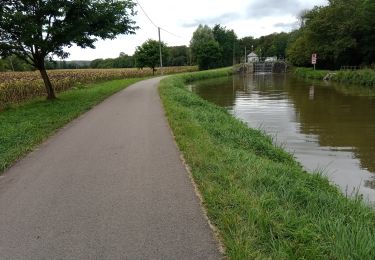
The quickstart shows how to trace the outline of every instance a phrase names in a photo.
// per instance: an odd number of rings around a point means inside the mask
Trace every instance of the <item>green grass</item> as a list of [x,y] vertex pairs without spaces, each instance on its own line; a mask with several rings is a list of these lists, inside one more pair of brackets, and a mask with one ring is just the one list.
[[318,174],[306,173],[292,157],[280,148],[273,145],[271,138],[256,130],[248,128],[246,124],[232,117],[226,110],[204,100],[187,90],[186,83],[197,79],[224,76],[230,73],[228,69],[173,76],[163,80],[160,86],[160,94],[172,129],[179,147],[191,169],[194,178],[202,195],[210,220],[218,229],[226,250],[227,256],[231,259],[375,259],[375,211],[367,206],[358,198],[348,199],[335,187],[329,184],[327,179]]
[[27,103],[21,105],[8,107],[6,110],[0,112],[0,174],[18,159],[26,154],[57,130],[66,124],[114,93],[142,79],[125,79],[123,80],[116,80],[95,84],[91,84],[81,88],[67,91],[59,94],[57,101],[46,101],[45,98],[39,98]]
[[333,73],[333,74],[330,80],[341,83],[346,83],[360,85],[363,87],[375,90],[375,69],[365,69],[352,71],[348,70],[337,71],[321,70],[314,70],[311,68],[297,68],[294,70],[294,74],[300,77],[307,79],[313,79],[322,80],[329,73]]
[[355,84],[359,84],[363,86],[365,86],[371,89],[375,90],[375,70],[373,69],[361,69],[363,70],[349,71],[338,71],[334,77],[333,78],[334,81],[348,83]]
[[294,70],[294,74],[301,78],[310,79],[323,80],[324,77],[329,73],[333,72],[334,71],[324,70],[314,70],[311,68],[304,68],[300,67],[302,68],[297,68]]

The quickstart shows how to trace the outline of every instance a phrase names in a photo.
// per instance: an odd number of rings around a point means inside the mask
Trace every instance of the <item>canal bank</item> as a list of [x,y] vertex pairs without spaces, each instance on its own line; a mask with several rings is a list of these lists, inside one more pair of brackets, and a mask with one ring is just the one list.
[[299,77],[306,79],[311,79],[332,81],[347,84],[355,84],[362,87],[367,88],[371,90],[375,90],[375,69],[346,70],[333,71],[325,70],[315,70],[311,68],[305,68],[301,67],[299,68],[294,68],[293,73]]
[[170,77],[161,82],[160,93],[172,129],[179,147],[183,153],[203,197],[211,222],[216,225],[227,249],[228,256],[233,259],[264,257],[275,258],[335,258],[372,259],[375,248],[375,213],[358,198],[348,199],[325,178],[318,174],[307,174],[291,156],[280,148],[274,146],[271,138],[256,130],[248,128],[246,124],[232,117],[226,110],[200,98],[186,89],[187,82],[206,78],[224,76],[230,74],[230,69],[196,73]]
[[344,94],[342,84],[330,82],[304,80],[289,74],[249,74],[196,81],[189,86],[192,91],[204,99],[228,110],[230,114],[243,121],[251,128],[260,129],[273,137],[275,144],[282,145],[285,150],[289,152],[309,171],[318,171],[327,176],[329,180],[340,187],[343,193],[348,195],[359,192],[367,200],[375,202],[375,116],[369,111],[375,111],[375,99],[370,97],[348,91]]

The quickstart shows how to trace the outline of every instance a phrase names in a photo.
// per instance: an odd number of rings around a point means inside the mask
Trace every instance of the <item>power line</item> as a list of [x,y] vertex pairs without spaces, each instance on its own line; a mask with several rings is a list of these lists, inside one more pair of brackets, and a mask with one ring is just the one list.
[[182,38],[181,37],[161,27],[156,25],[147,13],[138,0],[136,0],[137,4],[138,4],[142,11],[151,23],[152,25],[161,30],[162,30],[167,33],[178,38]]
[[157,28],[159,28],[152,20],[148,15],[145,10],[144,10],[142,6],[139,2],[140,1],[136,0],[137,3],[145,15],[152,24]]
[[182,38],[182,37],[173,33],[166,30],[167,29],[160,28],[160,29],[169,34],[178,38]]

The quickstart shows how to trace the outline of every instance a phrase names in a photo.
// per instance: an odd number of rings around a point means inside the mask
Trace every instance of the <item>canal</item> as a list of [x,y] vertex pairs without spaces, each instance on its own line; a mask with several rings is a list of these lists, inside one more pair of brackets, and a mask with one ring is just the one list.
[[375,97],[366,96],[360,91],[354,91],[349,87],[338,86],[332,83],[305,81],[289,75],[275,75],[249,75],[245,76],[237,75],[229,77],[199,81],[190,86],[191,90],[203,98],[225,108],[236,117],[247,123],[250,127],[260,129],[273,137],[276,143],[294,155],[297,160],[310,172],[317,171],[327,175],[329,179],[340,187],[345,194],[352,195],[357,192],[363,195],[365,199],[375,202]]

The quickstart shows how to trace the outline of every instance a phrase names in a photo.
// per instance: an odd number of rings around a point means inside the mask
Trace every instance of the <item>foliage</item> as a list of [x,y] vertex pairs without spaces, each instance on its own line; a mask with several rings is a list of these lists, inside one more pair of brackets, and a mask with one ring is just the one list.
[[253,38],[255,37],[249,36],[239,39],[239,45],[240,51],[241,52],[237,53],[237,58],[236,58],[238,62],[244,62],[244,53],[246,47],[247,56],[252,50],[252,48],[256,48],[258,44],[257,41],[258,40]]
[[375,89],[375,70],[373,69],[350,70],[331,71],[325,70],[314,70],[311,68],[295,68],[294,72],[297,76],[308,79],[315,79],[322,80],[329,72],[331,75],[330,80],[337,82],[354,84],[361,85],[368,89]]
[[354,71],[346,70],[338,71],[332,78],[333,81],[355,84],[359,84],[375,90],[375,70],[371,69],[364,69],[360,70],[356,70]]
[[237,36],[233,30],[229,30],[222,26],[218,24],[213,27],[212,31],[215,39],[218,43],[220,47],[221,59],[221,63],[220,61],[219,66],[224,66],[224,67],[228,66],[233,65],[234,51],[239,49],[238,41]]
[[296,39],[290,46],[288,53],[289,60],[294,64],[299,66],[308,65],[311,53],[318,53],[318,66],[322,68],[339,68],[343,65],[348,65],[371,64],[375,59],[375,45],[373,44],[375,40],[374,27],[375,29],[375,21],[372,17],[375,12],[375,2],[366,0],[330,0],[328,6],[324,6],[316,7],[303,15],[303,26],[300,30]]
[[119,57],[118,57],[114,59],[96,59],[92,61],[91,60],[90,67],[93,68],[134,68],[135,66],[135,60],[133,56],[130,56],[124,53],[120,53]]
[[310,79],[323,80],[323,79],[328,73],[332,73],[332,71],[326,70],[314,70],[313,68],[309,68],[299,67],[301,68],[297,68],[294,70],[294,74],[301,78]]
[[275,33],[265,36],[263,36],[256,40],[256,51],[259,57],[273,57],[275,56],[279,58],[285,58],[286,54],[286,51],[289,35],[288,33]]
[[196,63],[198,58],[197,55],[199,49],[202,44],[209,42],[215,41],[214,36],[212,30],[209,26],[205,25],[199,25],[195,32],[194,32],[191,40],[190,41],[190,47],[192,54],[192,59],[194,63]]
[[45,62],[45,66],[47,70],[66,69],[85,69],[90,67],[90,61],[82,61],[78,60],[72,61],[67,61],[63,60],[63,61],[50,60],[46,60]]
[[239,47],[241,51],[238,55],[237,60],[243,61],[245,46],[247,49],[247,55],[253,50],[250,48],[254,48],[254,52],[261,58],[270,57],[277,57],[280,59],[284,59],[286,56],[286,51],[288,43],[290,39],[291,35],[290,33],[286,33],[275,33],[261,37],[256,39],[250,36],[249,37],[245,37],[239,40]]
[[106,1],[88,0],[56,0],[36,1],[14,0],[2,0],[0,3],[0,56],[7,56],[14,54],[23,59],[39,70],[44,81],[49,99],[55,98],[54,90],[45,69],[45,61],[48,55],[54,55],[65,59],[69,55],[64,48],[71,47],[73,43],[82,48],[90,47],[94,49],[94,43],[98,38],[105,39],[113,39],[120,34],[125,34],[134,33],[136,28],[131,18],[134,14],[134,8],[135,4],[130,0],[117,1],[113,0]]
[[171,47],[167,47],[169,56],[166,64],[168,66],[185,66],[189,64],[190,64],[190,51],[188,47],[186,46],[173,46]]
[[[158,41],[153,40],[149,39],[140,46],[137,47],[134,56],[137,68],[141,68],[148,67],[152,69],[154,73],[155,71],[155,67],[157,67],[160,63],[160,45]],[[167,60],[168,53],[167,51],[166,44],[162,42],[161,43],[162,55],[163,59]]]
[[38,99],[28,103],[17,106],[11,107],[4,111],[0,112],[0,174],[8,167],[12,165],[15,161],[29,152],[58,129],[103,100],[107,97],[120,90],[142,79],[136,79],[127,79],[115,80],[103,83],[91,85],[85,85],[78,89],[68,91],[61,94],[58,99],[54,102],[43,101]]
[[[84,84],[97,82],[116,79],[132,78],[147,77],[152,75],[153,73],[151,69],[138,70],[139,69],[82,69],[78,70],[57,70],[49,71],[51,79],[58,93],[73,88],[82,86]],[[5,73],[0,73],[0,110],[12,103],[17,103],[39,96],[45,95],[45,90],[42,79],[40,77],[37,72],[7,72]],[[188,67],[167,67],[163,70],[165,74],[182,73],[180,72],[196,71],[197,67],[192,66]]]
[[257,130],[251,129],[244,123],[234,118],[224,109],[205,101],[186,89],[185,82],[203,78],[228,75],[228,70],[219,70],[176,76],[163,80],[160,87],[160,93],[172,129],[179,147],[192,172],[195,181],[202,195],[210,220],[218,229],[226,249],[226,253],[229,259],[373,259],[375,248],[375,213],[372,208],[366,207],[359,198],[348,199],[335,187],[330,185],[329,181],[318,174],[307,174],[291,156],[278,147],[273,146],[271,138]]
[[0,72],[9,71],[28,71],[33,69],[33,67],[28,64],[21,59],[19,58],[15,55],[12,55],[0,60]]
[[212,29],[206,25],[199,25],[195,32],[194,31],[193,36],[190,42],[190,46],[192,53],[193,60],[198,64],[199,69],[203,70],[215,68],[221,66],[222,51],[219,44],[215,39]]
[[215,41],[211,40],[212,41],[205,42],[198,46],[197,45],[196,51],[196,55],[198,66],[200,70],[205,70],[219,67],[220,65],[219,66],[221,59],[221,52],[219,44]]

